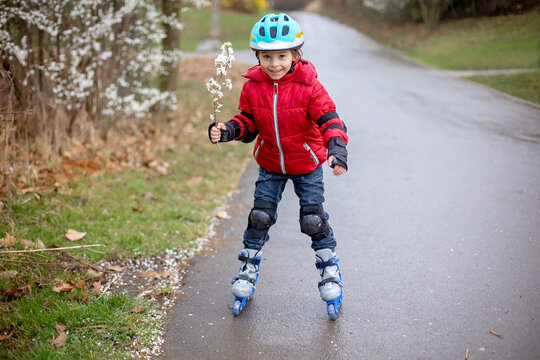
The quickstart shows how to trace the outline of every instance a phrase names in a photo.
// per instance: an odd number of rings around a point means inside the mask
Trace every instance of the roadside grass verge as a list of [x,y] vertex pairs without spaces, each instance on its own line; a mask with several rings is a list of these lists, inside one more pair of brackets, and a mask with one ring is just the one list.
[[[267,11],[253,14],[236,13],[223,10],[220,14],[220,43],[227,41],[232,43],[234,50],[242,50],[249,49],[249,35],[252,27],[262,16]],[[211,10],[190,9],[181,14],[181,20],[184,24],[184,29],[182,33],[181,50],[185,52],[196,50],[197,46],[201,41],[210,36]]]
[[498,90],[540,105],[540,70],[534,72],[525,74],[500,75],[482,76],[477,76],[467,77],[467,79],[477,82]]
[[[197,239],[205,235],[217,209],[242,175],[251,149],[244,144],[213,145],[208,140],[207,131],[211,100],[204,83],[214,72],[213,59],[195,60],[181,65],[191,73],[184,74],[178,111],[146,122],[128,122],[129,128],[137,130],[142,138],[125,138],[123,133],[112,141],[139,144],[121,150],[127,161],[146,153],[139,166],[114,166],[119,144],[110,144],[101,149],[93,150],[103,168],[70,167],[71,174],[75,173],[80,180],[58,184],[50,189],[32,188],[12,198],[2,200],[0,215],[0,239],[4,242],[12,240],[13,244],[0,248],[0,252],[33,248],[24,239],[49,248],[101,243],[106,247],[65,251],[22,253],[0,253],[0,359],[122,359],[133,353],[135,358],[144,358],[152,352],[164,315],[152,301],[129,296],[127,292],[104,294],[104,289],[111,284],[109,275],[116,270],[101,269],[98,263],[119,261],[127,258],[151,256],[172,249],[192,249]],[[233,92],[224,94],[223,120],[236,111],[241,79],[235,74]],[[64,237],[68,228],[87,233],[82,240],[71,242]],[[65,325],[65,343],[55,349],[53,342],[61,333],[55,324]],[[239,74],[246,68],[236,64],[230,73]],[[172,290],[165,285],[160,292],[167,293]]]
[[[427,34],[422,24],[391,25],[366,13],[355,17],[350,14],[341,13],[335,9],[328,8],[324,10],[332,17],[346,23],[382,43],[400,51],[412,58],[426,64],[440,69],[457,70],[482,70],[538,68],[540,64],[540,7],[521,15],[513,15],[484,18],[468,18],[441,22],[438,29]],[[490,77],[486,80],[479,76],[472,79],[505,92],[512,91],[512,95],[518,96],[530,101],[531,95],[535,93],[536,73],[532,72],[518,75]],[[512,89],[522,89],[517,91]]]

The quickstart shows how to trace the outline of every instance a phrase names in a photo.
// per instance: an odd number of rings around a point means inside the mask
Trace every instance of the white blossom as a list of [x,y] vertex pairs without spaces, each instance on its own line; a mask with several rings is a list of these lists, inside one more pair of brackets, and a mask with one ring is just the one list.
[[221,47],[221,53],[216,58],[214,62],[216,69],[217,80],[211,77],[206,84],[208,90],[212,96],[213,108],[213,112],[210,116],[211,121],[217,122],[217,113],[219,113],[222,106],[223,106],[219,101],[223,96],[224,94],[222,90],[224,86],[230,91],[232,88],[232,82],[230,78],[224,78],[227,74],[227,68],[232,68],[232,63],[235,59],[233,53],[233,49],[230,42],[225,42]]
[[[152,86],[151,79],[164,72],[163,63],[173,63],[181,57],[180,51],[168,51],[163,53],[160,44],[166,35],[163,27],[165,23],[180,30],[182,26],[175,14],[166,17],[154,3],[146,0],[121,0],[114,2],[106,0],[12,0],[0,2],[0,51],[11,61],[17,61],[25,70],[26,77],[22,83],[34,90],[40,75],[49,85],[53,102],[72,110],[84,109],[88,101],[102,104],[101,115],[114,115],[118,114],[144,116],[155,105],[170,107],[175,107],[175,95],[167,92],[161,92]],[[33,43],[37,38],[29,39],[24,36],[24,28],[40,30],[48,49],[42,63],[36,61],[38,48]],[[20,23],[23,30],[15,29],[11,23]],[[203,1],[191,1],[197,6]]]

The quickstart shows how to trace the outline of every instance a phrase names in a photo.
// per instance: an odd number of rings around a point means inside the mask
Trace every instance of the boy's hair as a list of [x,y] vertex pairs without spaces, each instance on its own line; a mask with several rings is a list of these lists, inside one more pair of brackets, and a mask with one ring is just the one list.
[[291,51],[291,52],[295,58],[298,57],[298,58],[302,58],[303,53],[301,49],[286,49],[284,50],[254,50],[255,55],[258,60],[259,58],[259,52],[262,51]]

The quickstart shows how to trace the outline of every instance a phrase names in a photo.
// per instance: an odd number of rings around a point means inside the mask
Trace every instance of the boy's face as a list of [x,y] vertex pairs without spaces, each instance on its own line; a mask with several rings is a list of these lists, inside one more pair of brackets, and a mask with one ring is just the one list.
[[290,50],[275,50],[271,51],[259,51],[259,58],[260,64],[263,70],[272,80],[276,81],[280,79],[287,74],[292,65],[293,61],[297,60],[297,56],[293,56],[293,52]]

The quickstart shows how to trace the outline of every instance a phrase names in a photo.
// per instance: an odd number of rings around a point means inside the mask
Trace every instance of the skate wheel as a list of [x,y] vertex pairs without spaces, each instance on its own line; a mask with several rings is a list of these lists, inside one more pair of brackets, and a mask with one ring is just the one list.
[[241,307],[242,301],[238,299],[235,299],[233,303],[231,308],[233,313],[235,316],[239,315],[242,309]]
[[329,303],[331,304],[328,304],[327,311],[329,316],[331,320],[336,320],[337,316],[337,314],[335,310],[335,305],[333,303]]

